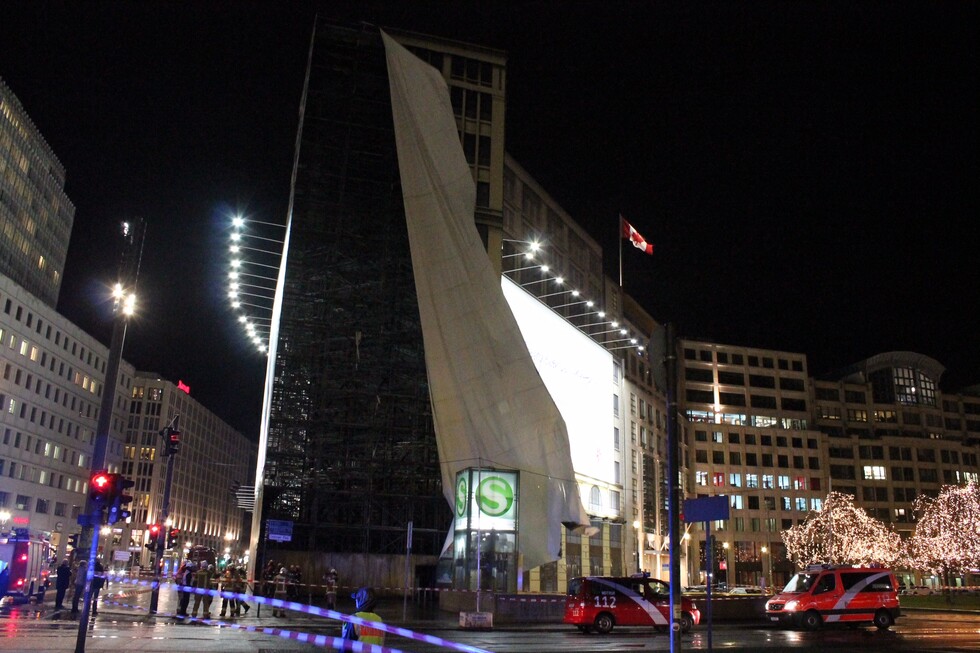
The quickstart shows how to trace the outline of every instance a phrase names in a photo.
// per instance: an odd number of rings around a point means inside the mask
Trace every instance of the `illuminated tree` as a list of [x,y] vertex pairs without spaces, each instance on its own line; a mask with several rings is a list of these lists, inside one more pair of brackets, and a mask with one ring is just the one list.
[[974,480],[963,486],[943,485],[937,498],[921,496],[916,499],[914,509],[920,515],[915,532],[908,544],[908,553],[913,566],[939,574],[949,586],[949,574],[963,572],[980,567],[980,486]]
[[891,566],[902,557],[901,539],[891,526],[871,517],[862,509],[854,505],[854,496],[831,491],[827,496],[820,511],[811,511],[802,523],[780,533],[786,547],[787,558],[794,560],[799,567],[819,563],[864,565],[873,564]]

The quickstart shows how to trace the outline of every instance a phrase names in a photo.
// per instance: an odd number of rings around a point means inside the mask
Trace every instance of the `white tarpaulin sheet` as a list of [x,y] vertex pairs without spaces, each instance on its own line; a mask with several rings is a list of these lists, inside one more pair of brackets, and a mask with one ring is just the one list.
[[586,526],[589,522],[575,482],[565,423],[536,369],[474,224],[475,186],[462,150],[445,81],[438,73],[382,32],[386,50],[400,175],[423,334],[427,371],[446,500],[454,506],[454,478],[458,470],[477,466],[519,470],[519,547],[527,569],[559,558],[561,523]]

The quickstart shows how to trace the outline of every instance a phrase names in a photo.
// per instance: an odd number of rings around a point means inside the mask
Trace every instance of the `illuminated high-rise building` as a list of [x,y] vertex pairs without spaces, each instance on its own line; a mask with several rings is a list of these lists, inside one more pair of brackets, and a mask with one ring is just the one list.
[[65,193],[65,169],[30,119],[20,102],[0,78],[0,209],[0,274],[9,278],[49,306],[56,307],[61,285],[74,216],[75,208]]

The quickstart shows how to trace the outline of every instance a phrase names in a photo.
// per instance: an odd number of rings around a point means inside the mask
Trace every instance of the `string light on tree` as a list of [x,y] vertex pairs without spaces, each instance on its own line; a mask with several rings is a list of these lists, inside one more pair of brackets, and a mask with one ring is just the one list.
[[946,585],[950,584],[950,576],[955,573],[964,573],[980,567],[980,485],[974,480],[963,486],[946,485],[942,487],[937,497],[919,496],[912,507],[920,515],[914,534],[908,543],[908,555],[910,563],[917,568],[930,571],[945,579]]
[[901,539],[891,526],[871,517],[862,509],[854,504],[854,496],[831,491],[827,496],[820,511],[811,511],[802,523],[781,532],[788,558],[794,560],[800,568],[818,563],[891,566],[903,559],[903,549]]

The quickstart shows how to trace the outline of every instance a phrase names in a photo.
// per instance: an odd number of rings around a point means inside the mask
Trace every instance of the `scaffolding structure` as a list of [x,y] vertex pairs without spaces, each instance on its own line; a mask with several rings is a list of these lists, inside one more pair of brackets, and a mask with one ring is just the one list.
[[294,184],[289,246],[269,426],[263,517],[293,521],[292,549],[379,554],[404,552],[408,522],[413,522],[413,550],[420,554],[438,555],[452,516],[443,495],[428,391],[421,330],[399,180],[384,52],[377,28],[351,29],[319,21],[311,54],[308,87]]

